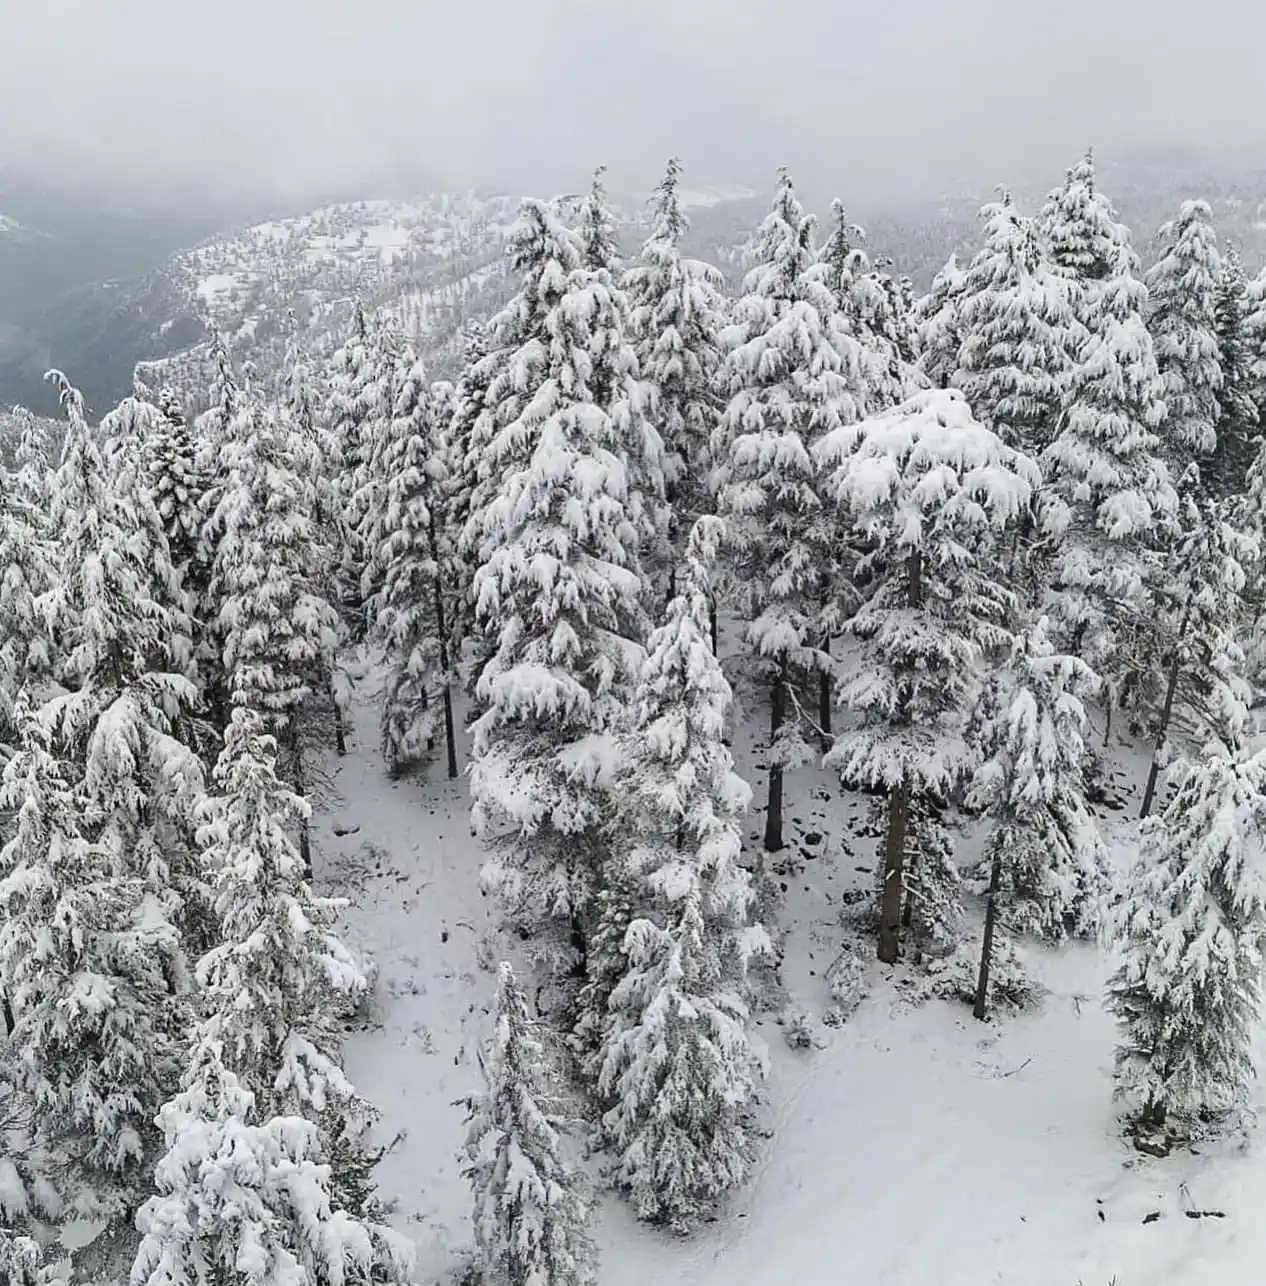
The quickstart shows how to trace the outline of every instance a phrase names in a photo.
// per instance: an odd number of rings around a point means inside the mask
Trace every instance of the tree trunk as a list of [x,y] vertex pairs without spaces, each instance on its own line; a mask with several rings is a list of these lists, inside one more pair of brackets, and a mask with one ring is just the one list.
[[[306,799],[307,793],[301,745],[299,734],[297,717],[291,716],[287,733],[290,750],[292,786],[296,794]],[[306,817],[301,821],[298,840],[305,881],[311,881],[313,877],[309,823]]]
[[[832,675],[830,669],[824,669],[819,673],[818,718],[824,752],[830,750],[833,744],[832,721],[832,708],[833,692]],[[831,639],[828,635],[822,642],[821,649],[829,659]]]
[[437,575],[434,584],[434,594],[437,632],[439,637],[439,651],[440,665],[444,680],[442,697],[447,763],[447,775],[450,780],[458,778],[458,769],[452,694],[452,683],[449,668],[449,649],[443,591],[441,581]]
[[15,1018],[11,1003],[7,993],[0,997],[2,1005],[6,1037],[11,1036],[15,1028]]
[[780,657],[772,689],[769,756],[769,778],[764,847],[767,852],[775,852],[784,848],[783,825],[783,790],[784,768],[779,760],[777,742],[786,718],[787,685],[787,661],[785,655]]
[[715,598],[709,602],[709,624],[712,649],[714,656],[719,655],[719,628],[717,608]]
[[332,704],[336,747],[336,752],[339,757],[345,757],[347,752],[344,718],[342,709],[335,694],[332,675],[327,680],[327,691]]
[[1183,615],[1170,663],[1165,697],[1161,714],[1156,743],[1149,770],[1140,812],[1140,819],[1146,818],[1150,812],[1153,802],[1160,769],[1160,758],[1166,745],[1168,730],[1171,723],[1177,688],[1181,672],[1180,642],[1186,632],[1191,610],[1189,601]]
[[1002,872],[1003,846],[999,838],[995,837],[986,905],[978,979],[973,1014],[976,1019],[983,1021],[987,1013],[987,998],[997,913],[997,902]]
[[884,854],[883,884],[881,900],[878,957],[881,962],[892,964],[897,962],[899,950],[904,882],[903,877],[904,856],[910,809],[911,785],[907,777],[889,791],[887,829]]

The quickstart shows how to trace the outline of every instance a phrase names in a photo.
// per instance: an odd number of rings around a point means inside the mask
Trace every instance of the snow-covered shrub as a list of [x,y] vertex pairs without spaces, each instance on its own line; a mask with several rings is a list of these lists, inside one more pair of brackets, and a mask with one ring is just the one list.
[[867,972],[865,962],[850,946],[846,946],[827,970],[824,977],[834,1005],[823,1020],[830,1026],[838,1025],[855,1011],[869,991]]
[[[1017,1011],[1028,1009],[1037,1003],[1045,990],[1029,971],[1025,957],[1010,939],[998,933],[993,940],[988,999],[989,1007]],[[951,955],[927,963],[926,970],[929,980],[929,994],[938,998],[972,1004],[975,1000],[980,963],[981,943],[977,935],[963,942]]]
[[808,1010],[801,1007],[789,1006],[778,1019],[788,1047],[794,1050],[801,1050],[821,1047],[821,1042],[817,1032],[817,1024]]

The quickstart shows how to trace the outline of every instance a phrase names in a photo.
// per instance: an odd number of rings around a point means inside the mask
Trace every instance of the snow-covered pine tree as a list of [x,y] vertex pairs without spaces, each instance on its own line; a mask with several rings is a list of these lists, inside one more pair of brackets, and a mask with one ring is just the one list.
[[749,1108],[764,1063],[747,1032],[743,979],[750,955],[771,950],[767,934],[751,922],[753,889],[739,861],[742,819],[751,791],[735,773],[724,735],[732,695],[709,640],[710,565],[724,532],[719,520],[705,517],[694,524],[678,589],[662,626],[652,633],[635,701],[628,757],[638,770],[630,806],[634,836],[628,863],[642,889],[622,943],[626,971],[611,995],[602,1044],[590,1063],[605,1110],[601,1123],[606,1140],[617,1152],[616,1182],[629,1193],[639,1217],[688,1228],[720,1196],[743,1181],[752,1157]]
[[912,315],[912,327],[918,367],[933,387],[947,388],[959,366],[963,337],[958,305],[964,273],[953,253],[934,279],[929,293],[916,301]]
[[222,1057],[266,1116],[301,1115],[321,1122],[325,1113],[360,1112],[363,1107],[337,1063],[337,1017],[359,999],[368,986],[362,970],[330,928],[342,902],[313,894],[296,840],[311,810],[305,801],[284,785],[277,775],[277,746],[263,718],[247,705],[236,706],[214,774],[219,792],[206,803],[199,833],[208,869],[214,873],[215,905],[220,941],[199,960],[196,973],[207,1018],[201,1035],[222,1047]]
[[384,455],[385,494],[382,515],[374,530],[369,568],[380,587],[369,604],[377,638],[385,645],[392,667],[382,711],[382,751],[393,774],[424,760],[442,735],[445,742],[448,776],[455,779],[458,771],[452,697],[454,641],[451,631],[450,579],[444,575],[449,534],[443,530],[444,487],[449,483],[444,458],[443,420],[448,408],[431,396],[422,362],[417,362],[403,381],[397,400],[391,441]]
[[497,496],[471,520],[479,523],[484,561],[474,580],[479,620],[498,627],[499,648],[480,676],[478,693],[486,709],[475,724],[472,794],[475,826],[494,849],[484,877],[524,926],[562,925],[571,942],[545,944],[556,965],[582,963],[611,820],[608,793],[617,763],[613,735],[621,724],[642,654],[638,533],[630,499],[626,406],[600,404],[588,380],[592,369],[590,324],[605,308],[602,276],[581,269],[579,243],[540,202],[526,201],[512,241],[513,260],[525,269],[524,287],[501,331],[524,335],[488,394],[494,432],[487,442],[491,470],[501,481]]
[[16,732],[13,720],[14,705],[20,690],[47,677],[52,663],[48,625],[41,608],[54,577],[57,554],[50,527],[42,461],[30,457],[19,460],[19,469],[0,471],[0,698],[0,746],[11,746]]
[[1181,510],[1178,538],[1169,550],[1154,599],[1153,618],[1163,630],[1166,654],[1164,695],[1155,725],[1156,743],[1141,806],[1142,818],[1150,812],[1160,772],[1165,766],[1174,724],[1199,746],[1216,736],[1229,745],[1239,744],[1245,736],[1247,712],[1251,696],[1244,677],[1245,657],[1238,640],[1246,620],[1247,573],[1259,566],[1264,515],[1254,503],[1255,495],[1241,511],[1249,531],[1242,531],[1223,504],[1186,498]]
[[1162,226],[1158,237],[1161,253],[1145,278],[1150,303],[1148,322],[1167,407],[1165,431],[1170,451],[1179,462],[1212,454],[1216,441],[1222,379],[1218,342],[1217,305],[1222,268],[1210,207],[1203,200],[1184,201],[1177,217]]
[[[240,1247],[258,1239],[257,1251],[270,1272],[291,1273],[297,1282],[401,1280],[404,1270],[397,1241],[384,1229],[335,1201],[348,1182],[340,1169],[363,1162],[338,1152],[349,1123],[367,1112],[336,1063],[333,1022],[340,1004],[364,990],[363,973],[327,927],[338,904],[311,895],[293,839],[307,806],[280,783],[275,772],[275,746],[255,711],[239,706],[234,712],[216,775],[222,793],[207,806],[202,838],[217,887],[216,909],[223,941],[199,962],[198,975],[207,1017],[199,1027],[183,1090],[160,1115],[169,1150],[157,1170],[161,1194],[145,1207],[139,1220],[144,1236],[133,1281],[197,1281],[193,1266],[208,1260],[227,1270]],[[314,1219],[324,1229],[318,1239],[311,1234]],[[244,1156],[253,1162],[244,1169],[233,1161]]]
[[1124,266],[1133,264],[1128,231],[1118,221],[1112,204],[1096,186],[1093,153],[1089,151],[1066,174],[1064,183],[1050,193],[1038,216],[1038,225],[1055,270],[1083,286],[1091,287],[1087,303],[1093,302],[1096,284],[1101,286],[1121,273]]
[[486,1089],[467,1098],[466,1172],[474,1194],[473,1227],[480,1278],[489,1286],[586,1286],[595,1280],[596,1252],[587,1230],[588,1203],[577,1172],[566,1162],[561,1136],[564,1124],[561,1105],[550,1089],[562,1078],[552,1070],[538,1025],[530,1021],[525,1000],[509,964],[500,965],[493,1036],[481,1058]]
[[896,410],[831,432],[815,449],[843,523],[870,545],[860,568],[872,585],[868,599],[846,626],[860,644],[854,673],[841,689],[841,703],[861,717],[858,728],[840,735],[826,760],[845,780],[883,791],[887,800],[878,957],[891,964],[897,958],[907,890],[906,859],[911,819],[921,813],[930,822],[928,839],[915,838],[921,850],[942,852],[935,811],[974,766],[964,734],[965,713],[975,698],[979,660],[1006,645],[1010,595],[993,574],[991,556],[997,537],[1022,516],[1039,482],[1038,468],[974,419],[962,394],[955,389],[920,392]]
[[[1177,498],[1166,466],[1159,457],[1159,432],[1165,416],[1162,385],[1147,329],[1134,312],[1124,321],[1108,318],[1085,344],[1069,390],[1069,403],[1055,439],[1041,456],[1045,479],[1043,526],[1053,545],[1055,593],[1049,607],[1062,632],[1058,646],[1082,656],[1106,684],[1109,706],[1118,705],[1151,667],[1155,641],[1147,613],[1145,588],[1151,575],[1149,544],[1176,514]],[[1129,642],[1136,634],[1141,640],[1137,649]]]
[[181,403],[172,389],[164,388],[157,397],[158,421],[148,426],[149,433],[140,443],[145,453],[145,470],[155,507],[162,522],[172,563],[183,581],[189,578],[197,551],[203,515],[203,497],[205,482],[198,467],[194,442]]
[[333,654],[340,637],[338,612],[321,593],[321,544],[314,529],[314,491],[296,469],[303,456],[293,423],[282,413],[251,398],[244,399],[221,461],[228,471],[212,523],[219,533],[209,594],[223,647],[222,664],[228,679],[230,703],[258,711],[285,750],[288,780],[299,794],[307,793],[302,717],[312,706],[313,696],[330,692]]
[[63,1280],[52,1265],[46,1265],[44,1253],[39,1243],[32,1238],[0,1226],[0,1278],[9,1286],[55,1286]]
[[50,1159],[55,1168],[39,1177],[56,1191],[67,1216],[130,1220],[129,1212],[146,1189],[157,1142],[152,1122],[177,1076],[176,1036],[185,1014],[182,1000],[172,993],[182,947],[161,903],[148,895],[142,879],[84,833],[93,820],[83,793],[51,750],[47,728],[22,695],[16,713],[20,741],[0,784],[0,806],[14,815],[12,833],[0,853],[0,986],[12,1025],[2,1049],[6,1079],[24,1104],[31,1153]]
[[333,354],[325,382],[327,391],[323,406],[325,435],[329,446],[328,465],[337,482],[335,487],[339,508],[340,545],[337,577],[340,613],[354,637],[362,627],[360,589],[365,560],[358,527],[358,498],[366,479],[373,433],[366,430],[376,411],[383,413],[384,357],[359,300],[353,311],[350,336]]
[[1046,617],[1041,617],[1015,641],[1007,672],[984,731],[985,759],[972,781],[969,804],[986,814],[994,824],[985,849],[990,871],[976,1017],[985,1017],[994,932],[1000,912],[1014,932],[1039,934],[1057,942],[1069,934],[1088,935],[1097,932],[1108,883],[1107,855],[1086,802],[1085,773],[1087,720],[1085,702],[1097,694],[1098,678],[1081,659],[1055,651]]
[[[192,718],[201,698],[188,673],[190,657],[178,585],[161,522],[148,493],[139,452],[130,466],[115,455],[111,469],[84,417],[81,397],[57,371],[52,373],[70,421],[49,511],[60,540],[58,575],[40,602],[54,645],[54,675],[63,689],[43,707],[58,753],[73,763],[80,782],[89,836],[107,849],[121,878],[127,873],[142,881],[147,901],[146,917],[155,923],[166,915],[194,947],[205,927],[204,889],[192,843],[192,814],[204,791],[202,762],[192,746]],[[129,398],[119,420],[144,423],[156,409]]]
[[[1219,498],[1241,495],[1247,488],[1247,471],[1254,458],[1260,423],[1252,365],[1254,301],[1237,251],[1232,246],[1223,257],[1216,295],[1215,326],[1221,379],[1218,391],[1217,441],[1213,455],[1201,468],[1201,477],[1206,489]],[[1261,327],[1266,328],[1266,306],[1262,309]]]
[[1108,1006],[1119,1026],[1116,1069],[1118,1092],[1134,1102],[1141,1127],[1181,1133],[1198,1114],[1228,1110],[1241,1100],[1253,1072],[1251,1047],[1261,1016],[1262,943],[1266,935],[1266,889],[1262,881],[1266,811],[1266,752],[1252,753],[1242,744],[1228,746],[1214,743],[1198,758],[1175,765],[1176,791],[1164,812],[1141,823],[1139,854],[1130,869],[1113,930],[1120,961],[1108,985]]
[[818,269],[835,299],[837,310],[835,324],[862,346],[868,358],[864,365],[867,408],[871,413],[900,402],[906,395],[913,375],[899,342],[897,317],[892,316],[893,301],[889,297],[890,279],[875,271],[861,244],[865,238],[864,229],[848,220],[841,201],[832,201],[830,230],[818,256]]
[[610,206],[604,180],[607,166],[601,165],[595,169],[589,191],[580,206],[577,230],[584,267],[591,271],[606,271],[614,277],[619,277],[621,266],[615,216]]
[[[641,378],[632,305],[623,285],[623,274],[614,237],[615,217],[608,204],[601,166],[595,173],[590,192],[582,204],[576,235],[581,248],[589,299],[587,323],[591,367],[585,380],[590,396],[610,419],[615,447],[627,470],[626,510],[637,531],[640,556],[644,564],[669,562],[668,546],[671,517],[665,501],[664,443],[655,425],[659,417],[655,386]],[[581,290],[579,279],[572,288]]]
[[1067,281],[1047,269],[1033,222],[1018,212],[1005,188],[999,201],[981,208],[985,244],[954,286],[955,325],[964,335],[952,383],[963,391],[974,415],[1009,445],[1034,457],[1054,439],[1073,360],[1085,339],[1071,308]]
[[338,1206],[323,1140],[316,1124],[297,1115],[263,1117],[253,1095],[227,1065],[223,1048],[213,1038],[197,1038],[180,1093],[164,1106],[158,1118],[168,1149],[155,1170],[159,1192],[143,1205],[136,1222],[143,1237],[130,1274],[131,1286],[201,1286],[208,1282],[284,1283],[288,1286],[364,1286],[411,1281],[409,1256],[402,1242],[388,1229]]
[[653,387],[657,421],[664,448],[663,462],[668,520],[667,538],[671,556],[668,579],[670,596],[673,589],[673,571],[693,522],[710,508],[711,443],[721,411],[716,382],[722,357],[720,339],[725,307],[720,273],[714,267],[682,256],[680,244],[690,225],[680,198],[681,165],[673,158],[651,202],[652,228],[637,263],[627,271],[623,284],[630,298],[641,374]]
[[822,500],[812,449],[818,441],[861,414],[861,346],[833,323],[837,302],[817,268],[813,217],[805,214],[788,173],[783,170],[772,209],[762,225],[740,301],[720,381],[729,399],[714,439],[718,512],[727,520],[727,585],[744,618],[746,643],[765,673],[771,693],[768,791],[764,845],[771,852],[783,847],[783,779],[786,768],[809,758],[796,691],[805,676],[831,669],[830,657],[823,645],[836,628],[832,591],[841,554],[839,527]]

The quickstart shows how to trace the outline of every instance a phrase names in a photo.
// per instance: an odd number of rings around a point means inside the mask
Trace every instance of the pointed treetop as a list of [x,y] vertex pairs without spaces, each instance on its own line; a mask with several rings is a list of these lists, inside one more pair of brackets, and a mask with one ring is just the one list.
[[650,240],[666,241],[674,245],[678,244],[689,228],[689,220],[680,203],[680,181],[682,170],[681,162],[675,156],[668,161],[664,177],[657,186],[650,202],[653,219],[653,226]]
[[578,231],[582,245],[585,266],[592,270],[604,269],[614,271],[618,268],[619,252],[614,219],[603,180],[606,170],[606,165],[600,165],[595,170],[590,190],[581,206]]

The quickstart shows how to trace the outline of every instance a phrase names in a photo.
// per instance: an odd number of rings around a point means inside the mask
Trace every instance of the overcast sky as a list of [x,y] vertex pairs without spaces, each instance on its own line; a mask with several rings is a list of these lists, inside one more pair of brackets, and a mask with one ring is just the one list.
[[1089,142],[1106,151],[1130,142],[1266,143],[1259,60],[1266,36],[1266,7],[1249,0],[703,0],[0,0],[0,163],[70,168],[148,188],[210,187],[295,199],[318,191],[382,189],[405,174],[524,190],[581,186],[595,163],[607,162],[615,189],[643,187],[674,152],[701,181],[748,180],[784,163],[810,170],[852,201],[1023,177],[1045,166],[1053,181]]

